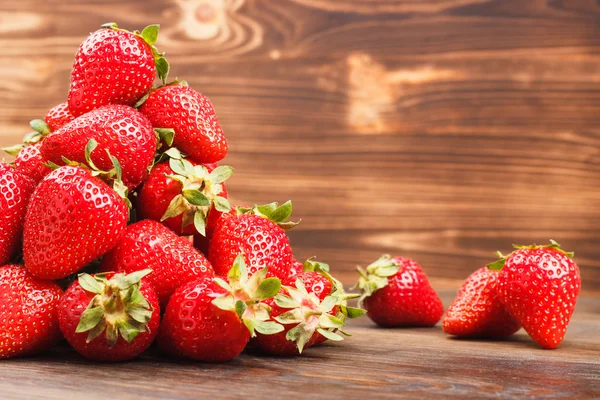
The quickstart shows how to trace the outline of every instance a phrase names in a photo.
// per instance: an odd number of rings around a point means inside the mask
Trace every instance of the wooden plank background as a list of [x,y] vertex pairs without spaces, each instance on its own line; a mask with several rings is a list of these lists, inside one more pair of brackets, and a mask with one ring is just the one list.
[[439,286],[462,278],[491,259],[494,249],[508,250],[512,243],[544,242],[552,237],[577,253],[585,290],[600,290],[600,6],[597,1],[377,0],[92,0],[8,0],[0,3],[0,145],[12,144],[28,131],[27,122],[66,98],[73,55],[84,36],[104,22],[113,21],[132,30],[154,22],[163,25],[158,44],[172,64],[172,76],[183,78],[212,99],[232,148],[226,161],[237,169],[229,187],[235,201],[246,203],[292,200],[302,224],[290,234],[297,257],[316,256],[333,264],[349,283],[355,264],[366,264],[385,252],[415,257]]

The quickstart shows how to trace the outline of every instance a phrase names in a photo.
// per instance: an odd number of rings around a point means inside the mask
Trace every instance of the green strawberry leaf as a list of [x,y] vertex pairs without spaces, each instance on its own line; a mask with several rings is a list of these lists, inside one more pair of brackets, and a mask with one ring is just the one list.
[[160,30],[160,25],[156,24],[152,25],[150,25],[144,28],[141,33],[141,37],[150,45],[154,45],[156,42],[158,38],[159,28]]

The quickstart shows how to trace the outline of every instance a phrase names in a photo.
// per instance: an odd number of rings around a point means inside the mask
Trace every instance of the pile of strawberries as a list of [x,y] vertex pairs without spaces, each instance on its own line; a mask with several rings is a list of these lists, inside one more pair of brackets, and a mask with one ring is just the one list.
[[[549,245],[515,246],[515,250],[506,257],[498,252],[500,259],[477,270],[467,278],[443,318],[442,327],[446,333],[459,337],[497,339],[505,339],[523,327],[532,339],[545,349],[556,348],[563,340],[581,288],[581,280],[578,267],[572,259],[575,254],[563,250],[557,242],[551,240]],[[429,283],[425,274],[417,263],[409,259],[385,255],[365,269],[358,268],[360,276],[357,286],[362,292],[358,303],[367,310],[367,315],[377,324],[390,327],[413,326],[433,326],[442,318],[444,311],[441,300]]]
[[[181,81],[166,82],[170,65],[155,46],[160,26],[152,25],[139,32],[127,32],[111,22],[89,36],[79,47],[73,66],[68,101],[51,109],[43,120],[33,120],[23,143],[4,150],[17,157],[12,164],[0,164],[0,359],[33,354],[49,349],[64,337],[77,352],[92,360],[117,361],[135,358],[154,342],[168,355],[219,363],[238,356],[249,344],[261,352],[276,355],[299,355],[305,348],[331,340],[341,340],[346,319],[362,316],[365,310],[348,306],[348,300],[356,296],[373,321],[381,326],[434,326],[443,317],[444,307],[418,263],[406,258],[384,256],[360,272],[358,295],[346,294],[341,283],[330,274],[328,265],[311,259],[301,263],[295,260],[285,230],[293,228],[291,203],[232,207],[224,185],[234,168],[218,164],[228,153],[228,144],[210,100]],[[505,338],[522,327],[544,348],[556,348],[563,338],[581,286],[578,267],[556,242],[546,246],[525,246],[470,275],[443,319],[443,330],[455,336]]]
[[0,164],[0,358],[34,354],[54,346],[63,337],[80,354],[92,360],[117,361],[134,358],[155,342],[167,354],[210,362],[232,360],[250,343],[260,351],[277,355],[297,355],[305,348],[329,340],[341,340],[346,318],[359,317],[364,311],[347,305],[350,297],[328,271],[328,265],[310,259],[303,264],[295,260],[285,230],[297,224],[290,221],[292,203],[231,207],[225,185],[234,168],[218,164],[226,155],[229,147],[210,100],[181,81],[166,82],[170,65],[155,46],[160,26],[152,25],[139,32],[129,32],[110,22],[86,38],[77,52],[72,71],[68,101],[51,109],[44,120],[31,121],[33,132],[25,136],[23,144],[4,149],[17,157],[12,164]]

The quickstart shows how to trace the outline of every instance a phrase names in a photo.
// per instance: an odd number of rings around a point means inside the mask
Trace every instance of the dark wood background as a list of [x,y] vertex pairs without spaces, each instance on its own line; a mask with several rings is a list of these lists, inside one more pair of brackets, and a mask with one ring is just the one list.
[[416,258],[438,286],[452,285],[492,258],[494,249],[508,250],[512,243],[544,242],[551,238],[576,251],[585,290],[600,290],[600,6],[597,1],[375,0],[157,0],[120,1],[9,0],[0,2],[0,146],[16,142],[28,129],[27,122],[66,98],[73,55],[84,37],[104,22],[113,21],[132,30],[154,22],[163,25],[158,44],[172,64],[172,76],[185,79],[212,99],[232,148],[226,161],[237,169],[229,187],[233,199],[245,203],[292,200],[302,224],[290,234],[297,257],[316,256],[331,263],[350,283],[355,264],[366,264],[385,252]]

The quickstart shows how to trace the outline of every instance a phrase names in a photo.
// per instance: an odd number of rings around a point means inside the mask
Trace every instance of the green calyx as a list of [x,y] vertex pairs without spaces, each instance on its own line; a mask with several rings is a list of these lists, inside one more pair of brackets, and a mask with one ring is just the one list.
[[[107,171],[99,169],[91,159],[91,153],[97,148],[98,144],[95,139],[90,139],[87,144],[85,150],[86,164],[70,160],[63,156],[62,159],[65,165],[81,167],[89,170],[92,176],[98,177],[107,183],[121,197],[130,210],[132,205],[128,197],[128,189],[122,181],[122,169],[120,163],[117,158],[111,155],[107,148],[106,152],[113,165],[113,168]],[[59,168],[60,166],[51,162],[47,162],[45,165],[53,169]]]
[[358,282],[353,288],[358,288],[360,291],[360,295],[358,299],[358,304],[361,308],[364,300],[378,290],[387,286],[389,282],[388,278],[397,274],[400,269],[400,264],[389,255],[383,255],[376,261],[368,266],[366,270],[359,267],[356,268],[360,276]]
[[50,128],[44,120],[37,119],[30,121],[30,127],[34,130],[23,137],[23,144],[20,144],[0,149],[11,155],[16,157],[21,150],[25,147],[36,143],[51,133]]
[[303,272],[315,272],[321,274],[332,283],[332,291],[331,295],[337,298],[336,306],[340,307],[339,309],[337,317],[343,320],[346,318],[357,318],[365,314],[366,310],[361,308],[349,307],[348,302],[349,299],[358,298],[360,294],[348,293],[345,292],[343,284],[330,273],[330,267],[328,264],[317,261],[313,257],[306,260],[303,264]]
[[78,282],[83,289],[95,295],[89,303],[86,309],[82,314],[78,325],[75,333],[89,332],[85,342],[89,343],[103,334],[111,349],[120,337],[130,344],[141,332],[148,332],[148,324],[154,311],[152,306],[140,291],[141,279],[152,272],[151,268],[128,274],[116,274],[111,279],[107,279],[105,274],[98,274],[94,275],[82,274],[78,275]]
[[110,22],[102,25],[102,28],[131,33],[143,39],[150,47],[154,57],[157,74],[162,83],[165,84],[167,79],[170,68],[170,66],[163,53],[159,52],[155,45],[158,38],[158,34],[161,26],[157,24],[150,25],[144,28],[141,32],[136,30],[137,31],[130,32],[126,30],[118,28],[118,25],[114,22]]
[[172,199],[161,221],[177,216],[182,214],[182,229],[192,223],[199,234],[206,235],[206,219],[213,205],[218,212],[228,212],[232,209],[229,201],[220,195],[223,191],[223,182],[230,178],[234,170],[231,166],[219,166],[210,172],[204,165],[195,165],[184,159],[178,151],[179,157],[171,150],[169,165],[175,174],[166,176],[180,183],[182,188],[181,193]]
[[328,339],[335,341],[342,341],[343,337],[334,332],[344,327],[345,323],[343,318],[331,314],[331,311],[340,303],[340,299],[334,294],[329,295],[321,302],[317,295],[307,291],[301,279],[295,280],[295,287],[284,286],[284,290],[289,294],[287,295],[281,293],[275,296],[275,303],[279,307],[290,310],[276,317],[275,320],[280,323],[285,325],[290,324],[296,325],[286,333],[286,339],[295,342],[300,353],[317,331]]
[[570,258],[574,257],[574,252],[568,252],[562,249],[559,243],[554,240],[550,239],[550,244],[546,245],[517,245],[513,244],[513,248],[517,249],[511,253],[507,255],[503,255],[500,251],[496,251],[496,255],[500,258],[492,263],[487,264],[487,267],[492,270],[501,270],[505,263],[506,259],[516,252],[520,250],[527,249],[531,250],[536,249],[552,249],[564,254]]
[[228,281],[215,277],[214,282],[228,292],[211,302],[217,307],[223,310],[235,312],[248,329],[252,337],[256,337],[256,332],[266,335],[274,334],[283,331],[283,326],[269,319],[271,308],[262,302],[277,295],[282,287],[279,278],[266,278],[268,268],[263,268],[249,277],[244,258],[241,252],[236,258],[233,265],[228,274]]
[[284,230],[288,230],[299,224],[301,220],[297,222],[289,221],[288,220],[292,213],[292,201],[288,201],[280,206],[275,202],[263,205],[255,205],[249,208],[237,207],[236,211],[237,215],[248,214],[252,214],[266,218],[273,222]]

